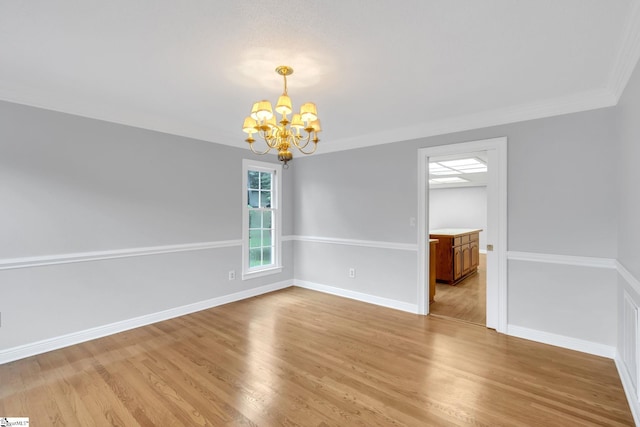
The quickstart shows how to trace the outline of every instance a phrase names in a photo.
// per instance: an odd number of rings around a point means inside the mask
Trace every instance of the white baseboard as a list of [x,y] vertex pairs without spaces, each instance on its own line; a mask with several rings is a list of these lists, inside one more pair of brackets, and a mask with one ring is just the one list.
[[294,286],[317,291],[364,302],[412,313],[418,313],[418,308],[417,304],[414,304],[368,294],[348,290],[321,284],[299,280],[294,280]]
[[507,325],[507,335],[513,336],[572,350],[578,351],[603,357],[614,359],[616,355],[616,347],[565,336],[537,330],[522,327],[514,325]]
[[629,405],[636,425],[640,426],[640,402],[635,390],[631,379],[623,361],[621,359],[619,354],[616,354],[614,361],[626,395],[627,399]]
[[292,286],[292,280],[287,280],[242,291],[162,311],[85,330],[16,347],[0,351],[0,365],[5,363],[88,341],[139,327],[181,316],[218,306],[286,288]]

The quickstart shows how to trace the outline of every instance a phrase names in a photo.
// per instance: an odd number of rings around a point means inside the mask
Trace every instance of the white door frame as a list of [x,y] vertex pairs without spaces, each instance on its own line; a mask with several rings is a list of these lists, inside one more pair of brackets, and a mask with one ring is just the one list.
[[428,271],[429,247],[427,238],[429,218],[429,209],[428,162],[430,157],[450,155],[481,151],[487,151],[489,162],[487,202],[488,208],[488,227],[487,244],[492,244],[497,270],[490,283],[487,279],[487,327],[494,328],[499,332],[506,333],[507,327],[507,168],[507,137],[502,137],[447,145],[423,148],[418,150],[418,284],[418,314],[429,314],[428,293]]

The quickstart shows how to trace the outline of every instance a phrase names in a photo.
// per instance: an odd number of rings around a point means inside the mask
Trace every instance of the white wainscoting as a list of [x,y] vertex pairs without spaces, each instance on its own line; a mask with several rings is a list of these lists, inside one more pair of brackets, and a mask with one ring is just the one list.
[[621,303],[619,319],[621,323],[618,328],[622,329],[619,334],[620,340],[615,360],[616,364],[636,425],[640,425],[640,308],[640,281],[633,276],[623,265],[617,262],[617,269],[621,282]]
[[639,364],[638,355],[638,307],[634,300],[629,295],[626,291],[623,291],[622,312],[622,330],[621,332],[622,340],[619,347],[620,358],[624,366],[631,381],[631,385],[638,395],[638,368]]

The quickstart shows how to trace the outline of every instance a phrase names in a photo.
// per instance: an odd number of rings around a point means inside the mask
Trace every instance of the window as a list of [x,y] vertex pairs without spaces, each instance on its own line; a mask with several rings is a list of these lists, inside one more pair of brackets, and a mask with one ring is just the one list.
[[280,203],[281,173],[282,169],[281,165],[243,159],[243,279],[282,272],[280,257],[281,227]]

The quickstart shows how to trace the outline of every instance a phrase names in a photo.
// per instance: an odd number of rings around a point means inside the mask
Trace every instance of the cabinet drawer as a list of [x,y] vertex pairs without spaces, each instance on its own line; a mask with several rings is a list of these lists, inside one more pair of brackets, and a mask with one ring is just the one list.
[[461,243],[464,244],[469,243],[470,239],[470,235],[464,235],[462,236],[461,237]]
[[462,237],[456,237],[454,238],[454,242],[453,246],[458,246],[462,244]]
[[470,235],[470,241],[479,241],[479,233],[474,233]]

